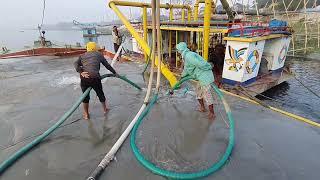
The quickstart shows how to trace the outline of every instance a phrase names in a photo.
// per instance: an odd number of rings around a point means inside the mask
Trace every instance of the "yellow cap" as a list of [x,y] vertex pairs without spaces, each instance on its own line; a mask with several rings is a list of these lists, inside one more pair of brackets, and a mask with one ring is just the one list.
[[86,46],[87,50],[87,52],[96,51],[97,51],[97,44],[94,42],[88,42]]

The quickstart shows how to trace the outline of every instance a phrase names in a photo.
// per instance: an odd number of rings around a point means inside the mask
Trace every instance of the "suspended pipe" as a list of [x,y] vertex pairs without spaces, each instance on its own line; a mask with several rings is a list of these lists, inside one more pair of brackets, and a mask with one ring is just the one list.
[[[5,170],[11,166],[16,161],[25,154],[47,137],[53,132],[62,124],[67,120],[78,107],[82,102],[85,97],[89,94],[92,88],[88,88],[73,105],[57,122],[46,131],[31,142],[20,149],[10,156],[10,157],[0,164],[0,175],[5,172]],[[137,85],[123,76],[120,76],[116,78],[119,78],[127,82],[136,88],[140,90],[142,89]],[[113,74],[106,74],[102,76],[101,75],[101,79],[108,77],[117,77]]]
[[[93,180],[98,179],[103,172],[103,171],[114,158],[115,155],[127,137],[130,133],[133,127],[142,114],[149,103],[149,98],[151,93],[152,87],[153,78],[155,61],[156,59],[154,55],[152,55],[151,58],[151,62],[150,75],[149,79],[147,92],[144,101],[143,105],[141,107],[138,112],[125,130],[110,150],[95,169],[89,176],[86,180]],[[156,12],[152,11],[152,28],[153,26],[152,34],[153,38],[152,41],[153,49],[155,48],[156,40],[155,17],[155,13]],[[112,4],[109,4],[111,8]],[[157,69],[159,70],[160,65]],[[128,21],[129,25],[131,24]]]

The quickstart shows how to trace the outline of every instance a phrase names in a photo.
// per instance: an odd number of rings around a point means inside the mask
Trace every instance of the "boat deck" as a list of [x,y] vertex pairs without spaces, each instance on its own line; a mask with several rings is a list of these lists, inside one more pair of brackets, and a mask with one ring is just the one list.
[[[292,74],[288,72],[283,70],[282,72],[275,73],[271,73],[263,75],[259,77],[256,78],[258,79],[254,82],[243,87],[246,91],[246,93],[252,96],[255,96],[260,94],[280,84],[293,78],[293,76]],[[244,95],[242,94],[244,93],[238,92],[244,90],[234,86],[230,86],[226,84],[222,87],[230,92],[240,95]]]
[[[318,158],[318,152],[320,148],[320,130],[277,113],[263,107],[245,102],[235,97],[225,95],[233,113],[235,121],[235,146],[229,162],[220,171],[204,179],[219,179],[226,180],[237,179],[262,180],[266,179],[315,180],[319,179],[317,169],[320,165]],[[81,107],[72,115],[63,127],[59,129],[51,135],[47,139],[18,161],[1,176],[1,180],[11,180],[22,179],[29,180],[44,179],[48,180],[63,179],[85,179],[108,151],[134,116],[143,102],[145,91],[140,92],[123,82],[116,79],[108,79],[103,84],[104,88],[111,110],[107,116],[103,116],[97,98],[91,92],[91,121],[81,120]],[[31,138],[13,147],[4,149],[8,145],[22,140],[48,128],[69,108],[81,93],[79,86],[78,74],[73,69],[74,58],[64,59],[49,57],[35,57],[12,60],[8,59],[0,62],[0,84],[2,88],[0,95],[1,100],[0,107],[0,162],[25,144],[31,141]],[[178,163],[177,169],[183,169],[191,165],[193,158],[203,158],[202,161],[215,159],[223,152],[228,140],[228,129],[222,120],[224,115],[217,115],[216,121],[209,122],[205,114],[195,111],[197,107],[192,91],[183,96],[177,92],[173,97],[163,96],[147,118],[140,132],[138,143],[144,147],[147,155],[160,161],[175,159]],[[102,175],[101,179],[166,179],[151,173],[138,163],[130,149],[128,138],[116,156],[116,160],[112,162]],[[144,65],[133,63],[122,63],[115,66],[119,72],[140,85],[145,86],[141,72]],[[216,112],[221,112],[220,105],[216,103]]]

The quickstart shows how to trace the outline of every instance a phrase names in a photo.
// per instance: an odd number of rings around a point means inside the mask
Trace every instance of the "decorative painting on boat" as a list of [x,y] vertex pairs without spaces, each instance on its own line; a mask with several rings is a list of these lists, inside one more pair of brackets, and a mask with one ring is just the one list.
[[282,64],[282,61],[283,63],[286,58],[286,56],[288,49],[286,44],[285,43],[281,50],[279,54],[278,59],[279,64]]
[[252,74],[254,72],[258,65],[260,60],[259,51],[257,50],[253,50],[249,55],[247,60],[246,63],[245,68],[246,66],[246,71],[248,74]]
[[229,55],[230,58],[225,60],[227,65],[229,65],[228,70],[237,72],[241,69],[242,69],[243,64],[240,64],[244,61],[242,57],[240,56],[244,55],[247,49],[248,48],[241,48],[238,50],[237,50],[233,48],[229,45],[228,47],[228,51]]

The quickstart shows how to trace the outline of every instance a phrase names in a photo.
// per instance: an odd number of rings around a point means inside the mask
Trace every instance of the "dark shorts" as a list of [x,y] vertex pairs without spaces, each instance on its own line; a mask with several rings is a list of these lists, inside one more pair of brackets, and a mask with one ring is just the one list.
[[[105,102],[106,100],[103,90],[100,78],[96,78],[92,79],[81,79],[81,83],[80,83],[82,91],[83,92],[84,92],[90,87],[92,87],[96,93],[100,101],[101,102]],[[90,94],[88,94],[83,101],[83,103],[89,103],[90,98]]]
[[[116,54],[120,46],[121,45],[119,45],[115,43],[114,44],[114,48],[115,54]],[[122,49],[119,54],[119,58],[121,55]]]

